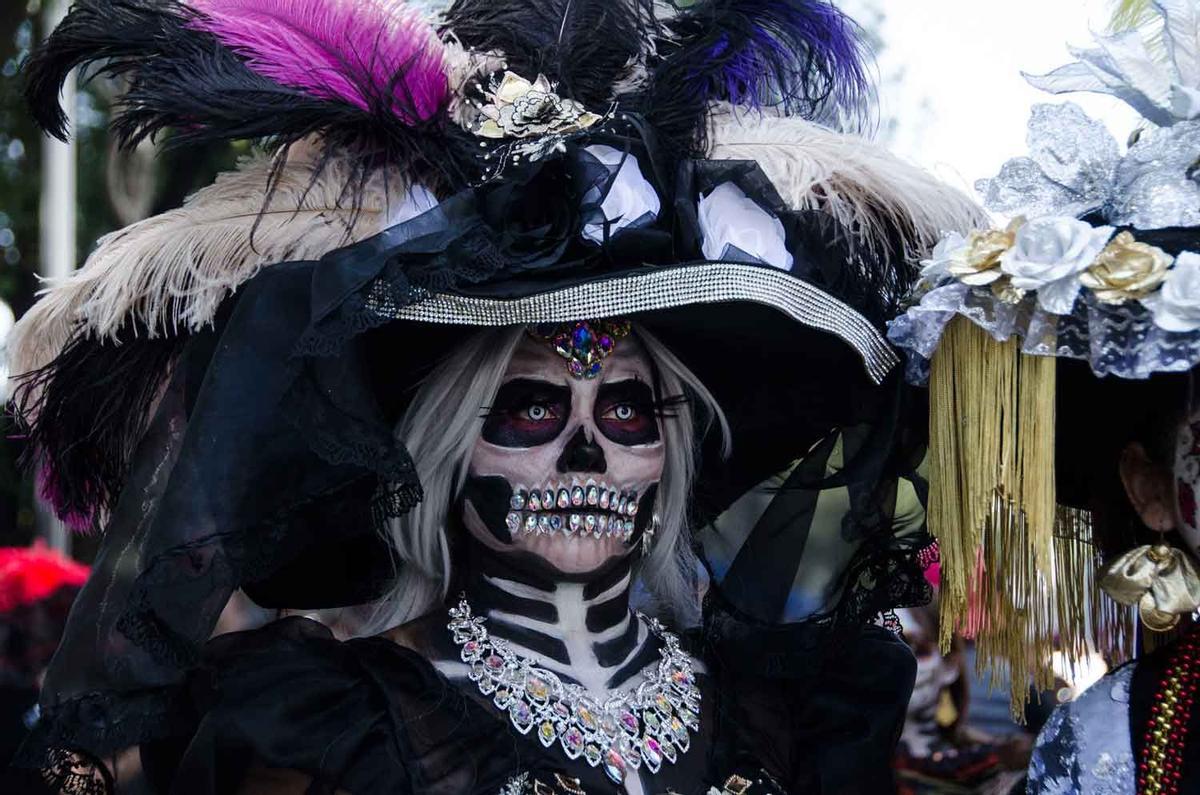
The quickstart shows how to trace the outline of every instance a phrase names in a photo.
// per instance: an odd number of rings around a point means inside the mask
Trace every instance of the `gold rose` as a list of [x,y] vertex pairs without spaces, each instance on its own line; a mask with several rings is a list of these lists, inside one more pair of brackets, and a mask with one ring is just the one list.
[[1092,290],[1097,299],[1104,303],[1118,305],[1130,300],[1143,298],[1158,289],[1164,281],[1172,263],[1172,257],[1161,249],[1147,244],[1137,242],[1129,232],[1121,232],[1112,239],[1096,260],[1080,277],[1081,283]]
[[1025,291],[1013,287],[1009,278],[1000,271],[1001,257],[1014,246],[1017,231],[1026,222],[1022,216],[1012,220],[1004,230],[977,230],[970,233],[963,251],[948,267],[949,273],[965,284],[973,286],[989,285],[994,295],[1004,303],[1017,303],[1024,297]]

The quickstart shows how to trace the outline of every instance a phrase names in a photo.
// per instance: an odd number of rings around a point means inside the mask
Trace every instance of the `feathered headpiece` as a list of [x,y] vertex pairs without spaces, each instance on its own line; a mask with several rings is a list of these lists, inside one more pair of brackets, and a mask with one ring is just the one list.
[[14,401],[29,425],[31,448],[43,465],[43,490],[73,523],[88,527],[111,506],[165,374],[184,340],[213,321],[224,298],[266,264],[314,258],[377,233],[460,191],[505,180],[505,165],[545,156],[590,125],[619,117],[659,143],[654,168],[670,193],[679,162],[689,157],[758,161],[787,208],[828,218],[839,229],[827,243],[839,262],[824,269],[877,323],[891,315],[914,275],[909,263],[947,229],[965,229],[981,219],[972,203],[862,140],[804,121],[803,116],[866,120],[871,96],[863,45],[855,24],[825,0],[705,0],[680,9],[645,0],[458,0],[432,23],[396,0],[81,0],[26,64],[28,98],[40,125],[60,138],[67,133],[57,93],[74,68],[90,65],[125,82],[112,129],[125,146],[170,130],[170,146],[248,138],[276,148],[275,156],[254,158],[175,210],[103,238],[81,271],[48,287],[41,302],[19,323],[10,346],[13,373],[25,374]]

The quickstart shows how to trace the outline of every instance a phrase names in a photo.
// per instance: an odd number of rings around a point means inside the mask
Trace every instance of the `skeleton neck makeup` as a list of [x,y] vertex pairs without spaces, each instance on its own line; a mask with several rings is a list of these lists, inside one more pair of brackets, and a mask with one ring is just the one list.
[[632,556],[613,558],[598,571],[572,578],[550,571],[529,553],[503,553],[472,540],[470,557],[473,577],[464,588],[475,613],[486,616],[490,633],[509,642],[517,654],[539,660],[539,664],[599,695],[625,685],[658,658],[659,642],[629,610],[632,575]]
[[490,632],[510,642],[518,653],[535,657],[550,670],[599,694],[623,685],[657,659],[658,641],[629,611],[632,566],[652,518],[665,458],[660,418],[652,388],[653,373],[635,338],[626,339],[605,358],[603,369],[592,378],[577,378],[564,367],[561,354],[531,335],[519,345],[486,418],[471,460],[463,500],[463,521],[470,539],[464,585],[476,614],[488,616]]

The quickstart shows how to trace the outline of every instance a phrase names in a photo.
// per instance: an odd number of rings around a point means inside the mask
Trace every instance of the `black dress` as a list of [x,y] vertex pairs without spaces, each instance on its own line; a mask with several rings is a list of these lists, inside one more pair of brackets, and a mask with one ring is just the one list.
[[[337,641],[320,623],[291,617],[258,630],[219,637],[208,645],[205,664],[190,686],[195,722],[192,734],[142,749],[147,771],[171,795],[212,795],[236,792],[253,766],[296,771],[312,778],[312,793],[459,795],[497,792],[521,775],[553,784],[556,773],[578,781],[587,794],[623,792],[604,773],[518,732],[498,709],[448,680],[418,653],[382,637]],[[708,757],[666,766],[651,779],[648,793],[700,794],[738,774],[756,783],[748,793],[892,793],[889,761],[915,675],[915,663],[906,645],[887,630],[869,626],[821,671],[806,670],[786,652],[802,642],[789,627],[767,632],[754,655],[740,642],[735,666],[717,662],[718,648],[704,658],[710,672],[699,679],[704,694],[700,736],[694,738],[691,754],[707,747]]]

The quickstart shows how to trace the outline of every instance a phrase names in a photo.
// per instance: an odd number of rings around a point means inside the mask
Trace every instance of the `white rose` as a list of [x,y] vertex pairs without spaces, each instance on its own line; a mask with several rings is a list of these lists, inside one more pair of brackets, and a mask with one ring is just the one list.
[[1073,218],[1040,218],[1027,222],[1017,230],[1013,247],[1001,257],[1000,269],[1011,278],[1012,285],[1019,290],[1038,291],[1038,305],[1045,311],[1057,315],[1069,314],[1081,289],[1079,274],[1092,264],[1109,241],[1114,231],[1112,227],[1094,227],[1087,223]]
[[1168,273],[1161,290],[1157,293],[1142,299],[1142,303],[1150,309],[1155,324],[1165,330],[1173,332],[1191,332],[1200,329],[1200,254],[1186,251],[1178,256],[1173,267]]
[[[657,219],[661,209],[661,199],[644,175],[636,158],[610,146],[600,145],[590,145],[584,150],[612,170],[619,168],[608,192],[601,204],[600,209],[607,223],[610,237],[626,227],[647,225]],[[587,240],[597,243],[604,242],[605,223],[596,222],[585,224],[582,234]],[[595,201],[594,188],[592,193],[585,197],[585,201]]]
[[389,229],[412,219],[437,206],[439,202],[434,195],[425,186],[418,184],[412,184],[407,190],[404,195],[399,201],[389,204],[388,211],[381,229]]
[[961,233],[952,232],[940,240],[931,253],[930,258],[921,261],[922,268],[921,275],[923,280],[932,285],[950,274],[952,265],[964,259],[967,251],[967,239]]
[[703,237],[702,249],[705,259],[743,261],[748,256],[754,260],[785,270],[791,270],[793,259],[786,245],[786,235],[780,220],[757,204],[732,182],[725,182],[699,201],[698,210],[699,221]]

